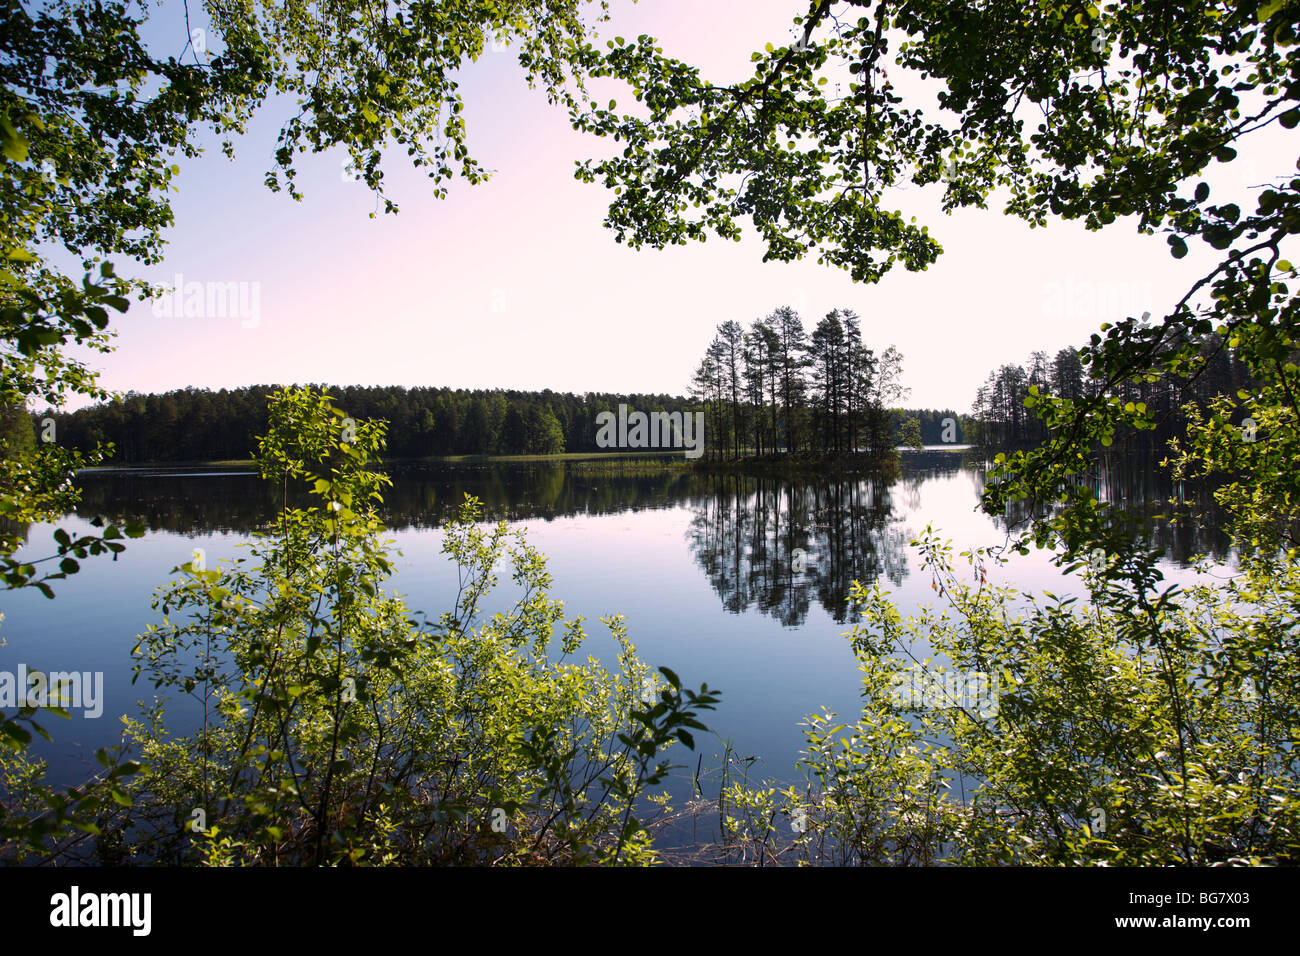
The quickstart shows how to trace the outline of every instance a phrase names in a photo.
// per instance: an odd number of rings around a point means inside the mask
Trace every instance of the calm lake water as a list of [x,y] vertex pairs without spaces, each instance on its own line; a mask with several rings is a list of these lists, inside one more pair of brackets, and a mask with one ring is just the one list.
[[[936,597],[909,541],[931,523],[960,550],[1004,542],[1008,523],[977,511],[985,464],[974,452],[904,452],[901,476],[891,484],[865,479],[801,482],[668,472],[633,477],[597,472],[581,463],[464,464],[395,469],[383,513],[400,558],[388,587],[434,619],[453,602],[457,568],[441,553],[442,527],[468,493],[482,499],[490,521],[506,520],[547,557],[554,596],[565,601],[568,617],[585,617],[589,652],[614,667],[616,648],[598,618],[620,612],[642,659],[653,667],[668,665],[693,689],[703,681],[723,692],[720,707],[702,718],[715,734],[695,736],[705,769],[716,768],[727,739],[753,781],[800,782],[801,720],[825,707],[852,721],[858,712],[858,674],[846,635],[852,625],[847,602],[852,580],[881,580],[906,613]],[[246,553],[239,546],[275,512],[275,492],[251,473],[163,470],[86,473],[79,512],[56,524],[72,533],[89,533],[91,516],[143,520],[149,530],[114,561],[104,557],[84,560],[81,573],[56,584],[54,601],[30,590],[3,595],[0,670],[103,671],[103,714],[95,720],[75,711],[69,721],[45,717],[55,741],[37,747],[58,783],[79,783],[93,773],[95,749],[118,742],[122,714],[137,716],[152,687],[131,682],[133,637],[161,617],[149,606],[153,592],[198,546],[206,549],[208,567]],[[1224,560],[1228,543],[1215,529],[1151,521],[1151,538],[1166,549],[1166,577],[1190,577],[1185,563],[1200,551]],[[1080,582],[1064,578],[1045,553],[1031,553],[995,573],[996,578],[1032,592],[1080,593]],[[1158,507],[1172,490],[1151,472],[1111,470],[1095,483],[1101,497]],[[673,762],[691,764],[668,787],[678,803],[688,794],[697,755],[675,746]],[[28,560],[51,554],[50,525],[30,528]],[[181,699],[169,704],[170,726],[184,732],[198,710]]]

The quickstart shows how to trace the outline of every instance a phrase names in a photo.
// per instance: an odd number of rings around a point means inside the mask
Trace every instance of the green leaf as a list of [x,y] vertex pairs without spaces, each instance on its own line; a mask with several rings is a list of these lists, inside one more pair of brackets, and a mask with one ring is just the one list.
[[14,127],[8,117],[0,112],[0,150],[6,158],[19,163],[26,161],[28,154],[28,143],[24,136]]
[[1257,16],[1257,22],[1264,23],[1285,6],[1286,0],[1270,0],[1259,9]]
[[4,720],[0,725],[0,734],[1,734],[23,745],[30,744],[32,739],[31,735],[27,730],[11,720]]

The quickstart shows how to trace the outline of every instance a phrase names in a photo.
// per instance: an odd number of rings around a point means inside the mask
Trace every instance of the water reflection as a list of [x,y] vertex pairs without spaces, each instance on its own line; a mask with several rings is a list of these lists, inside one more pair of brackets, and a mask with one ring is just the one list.
[[[545,463],[451,464],[396,466],[390,471],[394,486],[385,490],[382,518],[391,530],[437,528],[455,515],[468,493],[483,502],[485,520],[524,521],[578,515],[597,515],[675,506],[693,495],[703,480],[684,469],[647,468],[634,462],[619,468],[586,468],[587,463]],[[250,472],[238,475],[197,469],[185,476],[142,469],[126,471],[105,470],[83,473],[78,480],[84,493],[76,514],[88,518],[100,513],[118,520],[129,518],[141,519],[149,529],[182,533],[222,531],[244,533],[265,527],[281,503],[281,489]]]
[[889,487],[879,478],[794,483],[766,478],[715,476],[703,495],[690,502],[694,513],[688,536],[690,550],[729,612],[740,614],[753,607],[791,627],[804,623],[811,600],[817,600],[838,624],[846,621],[852,580],[870,583],[883,574],[897,586],[907,573],[905,550],[908,538],[896,517]]
[[[1109,503],[1117,513],[1121,513],[1129,534],[1162,551],[1164,559],[1180,567],[1187,567],[1202,554],[1220,563],[1229,562],[1233,556],[1231,538],[1222,530],[1225,514],[1214,498],[1215,484],[1205,481],[1173,481],[1167,471],[1140,459],[1108,455],[1097,462],[1091,470],[1078,479],[1080,484],[1089,488],[1098,501]],[[1022,530],[1032,515],[1028,502],[1011,502],[1006,513],[995,518],[1000,528]],[[986,470],[991,464],[974,455],[966,455],[964,465],[973,476],[977,496],[984,491]]]
[[[956,507],[972,508],[984,486],[987,464],[977,452],[905,452],[899,476],[890,483],[878,477],[813,481],[698,474],[679,467],[579,462],[443,464],[395,468],[382,518],[392,530],[438,528],[454,515],[468,493],[482,500],[487,520],[530,521],[673,508],[690,510],[687,547],[727,611],[738,614],[754,608],[790,627],[801,625],[815,600],[838,622],[846,621],[851,581],[872,582],[883,576],[897,588],[908,573],[907,542],[927,522],[940,529],[967,516],[920,512],[921,488],[928,481],[965,476],[972,487]],[[280,502],[281,490],[252,474],[151,472],[141,471],[84,473],[78,515],[142,520],[149,529],[186,534],[264,530]],[[1201,553],[1226,561],[1231,543],[1216,523],[1211,488],[1171,481],[1166,474],[1137,461],[1105,460],[1085,479],[1099,499],[1132,511],[1139,533],[1181,567]],[[1208,519],[1170,521],[1170,498],[1187,501]],[[994,521],[1000,528],[1020,527],[1029,516],[1022,503]]]

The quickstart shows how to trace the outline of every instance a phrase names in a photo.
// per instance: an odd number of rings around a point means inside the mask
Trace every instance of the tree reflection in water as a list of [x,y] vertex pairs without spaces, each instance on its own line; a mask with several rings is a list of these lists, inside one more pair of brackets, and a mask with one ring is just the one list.
[[[984,488],[985,461],[977,451],[904,452],[899,476],[890,483],[879,477],[838,478],[815,481],[695,473],[677,463],[594,462],[458,463],[394,467],[382,513],[390,530],[436,528],[452,517],[468,492],[483,500],[486,520],[534,521],[581,515],[594,516],[686,506],[692,513],[687,532],[688,549],[729,612],[739,614],[753,607],[793,628],[803,623],[814,599],[840,624],[847,620],[851,581],[873,582],[882,575],[897,588],[908,573],[908,541],[928,521],[942,530],[952,515],[919,513],[923,483],[966,473],[972,482],[971,508]],[[250,474],[232,475],[228,469],[200,477],[171,470],[84,473],[79,516],[142,520],[149,529],[188,534],[219,532],[249,533],[264,527],[277,506],[280,490]],[[1230,544],[1213,519],[1212,488],[1187,482],[1178,484],[1144,462],[1118,456],[1102,460],[1084,480],[1097,496],[1135,514],[1134,529],[1181,567],[1201,552],[1223,562],[1230,556]],[[1171,520],[1170,498],[1189,500],[1212,516],[1204,521]],[[1019,501],[995,523],[1004,529],[1021,524],[1029,512]]]

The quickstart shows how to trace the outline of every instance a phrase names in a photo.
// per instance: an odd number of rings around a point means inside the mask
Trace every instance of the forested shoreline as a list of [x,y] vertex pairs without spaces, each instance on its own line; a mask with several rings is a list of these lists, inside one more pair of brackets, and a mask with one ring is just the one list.
[[[322,386],[355,420],[375,419],[389,422],[388,457],[408,459],[456,455],[505,455],[598,452],[596,417],[603,411],[616,411],[620,403],[644,409],[683,411],[689,407],[688,399],[666,395],[610,395],[504,390],[387,386]],[[117,401],[90,406],[68,413],[47,412],[36,416],[38,423],[52,417],[59,443],[88,452],[98,442],[113,442],[116,452],[105,462],[119,464],[248,459],[267,424],[267,399],[279,385],[257,385],[213,391],[193,388],[157,394],[129,393]]]
[[[1042,396],[1079,401],[1097,397],[1105,385],[1090,374],[1074,347],[1032,352],[1023,364],[1007,363],[990,372],[967,413],[946,409],[885,407],[905,394],[899,383],[903,358],[892,347],[879,354],[862,344],[858,317],[850,310],[833,310],[808,336],[795,310],[781,307],[746,330],[734,320],[720,324],[697,370],[691,395],[631,394],[388,386],[323,386],[351,416],[389,422],[389,459],[652,452],[659,449],[611,448],[599,444],[600,416],[620,409],[706,415],[705,464],[748,462],[773,467],[784,461],[880,462],[896,446],[972,444],[988,450],[1036,447],[1049,432],[1032,408]],[[215,390],[191,388],[160,393],[133,393],[71,412],[48,410],[31,415],[34,435],[53,434],[60,445],[89,454],[99,442],[115,445],[109,465],[247,460],[267,424],[267,399],[280,385],[257,385]],[[1149,411],[1156,426],[1148,430],[1122,429],[1119,439],[1146,450],[1159,447],[1188,426],[1184,405],[1205,409],[1213,399],[1253,387],[1249,370],[1220,337],[1211,334],[1200,345],[1206,366],[1194,376],[1161,375],[1156,381],[1123,381],[1112,390],[1122,403]],[[32,443],[7,413],[0,430],[29,449]]]
[[[323,386],[350,416],[388,422],[388,458],[409,459],[459,455],[549,455],[609,451],[612,447],[602,433],[602,416],[634,411],[704,415],[704,458],[714,461],[793,455],[882,463],[898,443],[961,443],[966,418],[951,410],[906,410],[888,407],[907,392],[900,384],[903,357],[892,346],[879,353],[863,343],[859,317],[851,309],[832,309],[808,332],[796,310],[782,306],[745,329],[734,319],[720,324],[695,374],[690,395],[627,394],[387,386]],[[109,464],[245,460],[267,425],[267,399],[280,385],[255,385],[214,391],[192,388],[157,394],[129,393],[119,399],[68,412],[49,409],[33,416],[37,429],[54,432],[60,445],[88,453],[101,443],[115,446]],[[637,451],[635,442],[617,446]]]
[[1024,365],[1006,363],[991,373],[975,395],[971,443],[998,449],[1038,447],[1049,436],[1045,421],[1032,410],[1043,396],[1077,402],[1108,395],[1118,400],[1120,407],[1149,414],[1153,426],[1145,429],[1121,428],[1118,435],[1131,449],[1151,452],[1165,448],[1171,439],[1186,432],[1189,421],[1184,406],[1193,405],[1203,414],[1217,397],[1236,397],[1239,390],[1251,390],[1256,386],[1248,366],[1219,334],[1209,334],[1195,343],[1205,364],[1190,375],[1169,373],[1121,380],[1112,386],[1092,375],[1075,348],[1066,346],[1050,357],[1046,351],[1033,351]]

